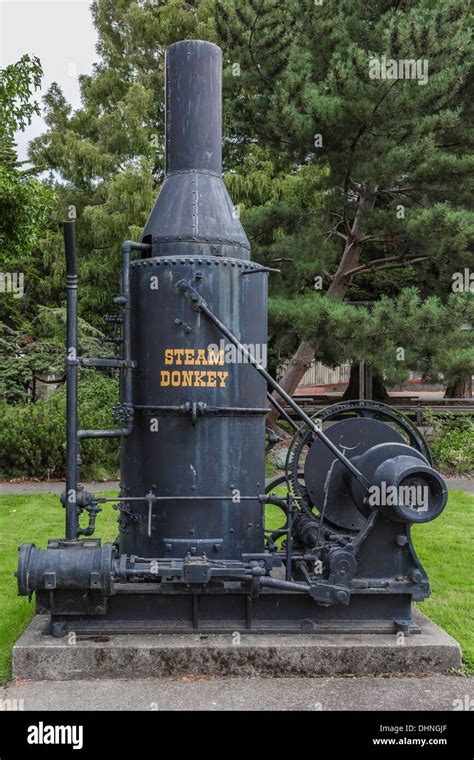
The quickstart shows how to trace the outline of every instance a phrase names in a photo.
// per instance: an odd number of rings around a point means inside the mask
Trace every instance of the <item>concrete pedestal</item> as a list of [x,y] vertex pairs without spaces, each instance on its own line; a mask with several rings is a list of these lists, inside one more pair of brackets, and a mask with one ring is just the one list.
[[184,634],[88,636],[66,637],[58,639],[42,634],[48,618],[37,615],[13,648],[13,676],[18,679],[41,680],[106,679],[118,678],[137,679],[185,676],[325,676],[446,673],[461,666],[460,647],[456,641],[417,610],[414,618],[421,628],[421,634],[400,635],[382,634],[275,634],[271,635],[241,634],[218,635]]

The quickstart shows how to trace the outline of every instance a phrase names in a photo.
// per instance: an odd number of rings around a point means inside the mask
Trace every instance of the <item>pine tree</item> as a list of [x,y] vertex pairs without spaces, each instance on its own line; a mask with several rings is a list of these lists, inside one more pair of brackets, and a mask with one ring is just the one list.
[[[316,310],[321,299],[375,300],[385,291],[395,297],[407,286],[416,285],[423,299],[436,292],[444,302],[451,291],[453,276],[469,264],[473,219],[469,204],[469,176],[473,174],[469,135],[471,68],[469,18],[466,4],[447,0],[418,0],[398,4],[384,1],[336,3],[328,0],[320,5],[310,1],[251,0],[243,6],[238,0],[223,0],[216,4],[216,26],[229,63],[227,85],[227,119],[243,144],[255,142],[300,167],[329,166],[330,175],[324,187],[326,200],[324,227],[319,219],[312,225],[302,213],[296,230],[286,230],[286,256],[281,265],[287,282],[304,258],[308,278],[304,284],[296,277],[286,328],[297,318],[302,295],[312,293],[314,276],[324,280],[324,295],[313,292],[311,299]],[[320,324],[321,332],[298,336],[298,344],[281,383],[292,394],[314,354],[326,361],[327,328]],[[464,361],[464,372],[474,372],[473,354]],[[276,244],[268,238],[261,254],[266,255]],[[237,62],[239,76],[233,76]]]
[[80,312],[97,327],[101,327],[103,311],[109,308],[118,288],[120,263],[119,249],[122,241],[139,237],[163,178],[164,158],[164,51],[169,44],[183,38],[213,38],[213,20],[214,0],[184,3],[173,0],[142,2],[135,0],[96,0],[91,7],[98,38],[99,61],[91,75],[80,77],[82,106],[73,112],[57,83],[52,85],[45,98],[45,119],[48,130],[30,143],[30,158],[38,171],[54,171],[57,200],[49,229],[36,253],[50,277],[37,279],[36,300],[40,303],[62,303],[64,283],[64,263],[62,249],[61,219],[75,217],[78,221],[76,229],[80,286]]
[[[32,254],[33,303],[62,305],[64,273],[60,220],[71,213],[77,215],[81,312],[96,328],[117,289],[120,241],[139,235],[163,177],[163,67],[165,46],[181,38],[200,38],[217,42],[224,48],[224,163],[227,181],[258,260],[283,270],[271,278],[271,367],[294,355],[285,384],[291,391],[315,353],[329,365],[348,358],[369,361],[388,377],[406,377],[408,370],[423,367],[427,375],[441,370],[454,382],[441,345],[458,346],[456,370],[465,374],[474,370],[474,359],[457,327],[463,323],[463,298],[450,299],[453,274],[469,266],[469,237],[473,222],[468,207],[469,146],[466,120],[470,117],[467,13],[462,4],[442,0],[383,1],[314,4],[313,0],[222,0],[139,2],[135,0],[97,0],[92,5],[100,58],[91,75],[81,77],[82,107],[73,113],[57,85],[46,95],[47,132],[31,144],[31,158],[38,170],[52,169],[57,200],[48,229]],[[360,309],[350,310],[351,331],[346,330],[348,301],[379,301],[383,295],[391,297],[401,325],[407,297],[423,316],[426,332],[437,345],[427,354],[419,330],[402,330],[403,345],[370,343],[366,326],[374,317]],[[371,66],[383,57],[428,60],[428,81],[371,79]],[[439,308],[422,309],[433,293],[438,296]],[[398,348],[404,348],[405,362],[397,360]],[[299,317],[304,302],[307,318],[304,324]],[[447,303],[454,317],[447,320]]]

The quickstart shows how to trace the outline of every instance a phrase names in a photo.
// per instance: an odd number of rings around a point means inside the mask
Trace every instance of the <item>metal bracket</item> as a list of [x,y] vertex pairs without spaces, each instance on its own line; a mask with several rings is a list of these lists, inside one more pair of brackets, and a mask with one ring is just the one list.
[[167,553],[173,552],[174,547],[184,554],[185,552],[193,556],[197,555],[222,553],[223,545],[223,538],[195,539],[178,539],[164,538],[163,541]]
[[185,334],[189,334],[193,332],[193,328],[182,320],[178,318],[174,319],[174,324],[182,328]]

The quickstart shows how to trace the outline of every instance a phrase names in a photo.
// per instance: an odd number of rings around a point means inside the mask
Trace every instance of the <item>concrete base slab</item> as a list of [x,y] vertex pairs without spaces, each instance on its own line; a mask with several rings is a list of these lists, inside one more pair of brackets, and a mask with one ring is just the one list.
[[66,637],[58,639],[42,634],[48,617],[37,615],[13,648],[13,677],[19,679],[37,680],[110,679],[114,678],[129,679],[162,678],[173,676],[320,676],[446,673],[461,666],[460,647],[456,641],[417,610],[415,617],[423,632],[409,635],[371,634],[308,635],[304,634],[236,634],[222,635],[184,634],[89,636]]

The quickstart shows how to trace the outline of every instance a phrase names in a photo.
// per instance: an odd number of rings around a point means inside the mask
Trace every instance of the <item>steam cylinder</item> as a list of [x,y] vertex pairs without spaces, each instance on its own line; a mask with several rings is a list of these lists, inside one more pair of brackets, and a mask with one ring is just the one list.
[[[263,359],[266,350],[267,273],[250,260],[250,246],[222,179],[221,136],[221,51],[216,45],[199,41],[183,41],[168,47],[166,58],[166,177],[141,239],[152,244],[151,256],[133,261],[130,267],[131,351],[136,367],[133,372],[134,432],[122,443],[122,492],[130,501],[122,502],[120,553],[149,557],[181,558],[188,554],[214,559],[241,560],[243,554],[263,552],[262,505],[258,498],[264,491],[264,466],[266,383],[255,370],[226,343],[216,327],[176,287],[184,279],[204,298],[209,307],[243,343]],[[150,493],[158,499],[142,501]]]

